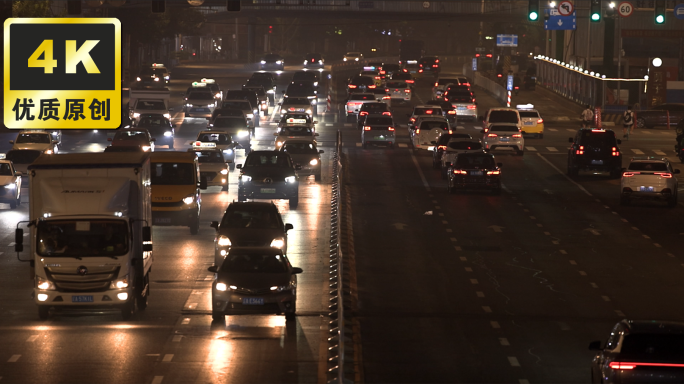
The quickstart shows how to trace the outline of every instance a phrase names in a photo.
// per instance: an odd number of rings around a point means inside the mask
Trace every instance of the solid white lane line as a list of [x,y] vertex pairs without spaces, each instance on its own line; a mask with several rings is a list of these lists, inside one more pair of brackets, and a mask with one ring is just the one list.
[[503,346],[510,346],[510,344],[508,340],[506,339],[508,338],[499,338],[500,344]]
[[165,354],[162,361],[165,362],[171,362],[172,358],[173,360],[174,354]]
[[592,194],[588,192],[585,188],[573,180],[563,172],[562,172],[554,165],[548,160],[540,154],[537,155],[559,173],[564,176],[567,180],[574,184],[581,190],[586,194],[589,196],[592,196]]
[[409,152],[418,172],[423,184],[428,192],[430,192],[430,188],[428,183],[420,167],[416,157],[415,156],[412,151],[409,151]]
[[511,366],[516,367],[520,367],[520,364],[516,357],[510,356],[509,355],[508,360]]
[[632,149],[630,150],[636,154],[644,154],[644,152],[638,149]]
[[22,355],[12,355],[8,361],[9,363],[13,363],[18,361],[21,356]]
[[30,336],[27,340],[27,342],[34,342],[37,338],[38,340],[39,335],[34,335]]
[[554,147],[546,147],[548,151],[549,150],[551,152],[558,152],[558,150]]
[[665,156],[666,154],[665,152],[658,150],[654,150],[654,153],[658,155]]
[[152,380],[151,384],[161,384],[164,376],[154,376],[153,380]]
[[491,321],[490,324],[492,327],[492,328],[496,329],[500,329],[500,324],[496,321]]

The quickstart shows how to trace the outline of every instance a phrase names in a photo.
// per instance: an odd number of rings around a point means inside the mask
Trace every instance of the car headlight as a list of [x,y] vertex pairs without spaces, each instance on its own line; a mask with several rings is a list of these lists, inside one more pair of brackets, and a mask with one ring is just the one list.
[[241,177],[240,175],[240,180],[242,180],[244,182],[248,182],[252,180],[252,177],[251,176],[243,175]]
[[276,63],[277,64],[279,65],[283,63],[282,62],[281,60],[277,60]]
[[312,113],[312,110],[311,109],[307,109],[305,112],[305,113],[310,114]]
[[159,80],[160,79],[156,77],[155,76],[154,81],[158,82]]
[[359,58],[355,58],[355,61],[359,61]]
[[140,117],[140,113],[133,113],[133,118],[137,118]]
[[152,146],[147,146],[145,145],[141,147],[143,151],[148,152],[146,151],[150,151],[151,147]]
[[246,117],[250,119],[253,119],[254,115],[253,113],[249,113],[245,115],[247,116]]
[[141,81],[141,78],[140,77],[136,77],[136,81]]
[[54,283],[50,281],[39,276],[37,276],[36,279],[36,287],[40,290],[55,290],[55,288]]
[[308,61],[306,60],[305,59],[303,64],[306,65],[307,65]]
[[266,64],[266,61],[265,60],[261,60],[260,63],[262,64]]
[[46,152],[44,153],[49,154],[53,154],[53,150],[49,149],[44,151]]
[[285,243],[283,238],[276,238],[271,242],[270,247],[272,247],[281,249],[284,247]]
[[184,105],[187,107],[193,107],[193,104],[187,103]]
[[171,137],[173,136],[173,132],[169,131],[165,131],[167,132],[164,132],[164,136],[167,137]]
[[165,80],[169,80],[170,77],[168,76],[164,76]]
[[110,289],[123,289],[128,287],[129,285],[128,279],[128,275],[127,275],[122,278],[112,281],[111,281],[110,285]]
[[344,59],[343,57],[343,61],[347,61],[347,60],[346,56]]
[[185,204],[189,205],[192,204],[195,200],[195,196],[192,194],[191,194],[187,196],[182,200]]
[[4,188],[9,189],[16,189],[16,184],[14,183],[10,183],[12,184],[8,184],[4,186]]
[[283,144],[283,142],[281,141],[279,141],[275,144],[279,147],[281,147]]
[[225,236],[221,235],[219,237],[217,242],[218,246],[224,247],[231,246],[232,244],[229,238]]
[[233,152],[233,150],[231,149],[230,149],[223,150],[223,153],[230,154],[234,153]]
[[216,103],[211,103],[213,104],[209,104],[208,107],[211,108],[216,107]]
[[294,183],[296,181],[296,177],[294,176],[287,176],[289,177],[285,177],[285,182],[288,183]]
[[274,89],[272,90],[268,90],[267,93],[272,93],[270,94],[275,93],[275,90]]
[[172,116],[168,113],[166,113],[162,115],[168,119],[172,118],[170,117]]
[[227,175],[229,173],[228,169],[223,169],[219,172],[223,175]]
[[221,96],[221,94],[220,93],[216,93],[215,96],[216,98],[220,98]]
[[54,131],[50,133],[54,136],[58,136],[60,134],[58,133],[60,132]]
[[295,283],[291,281],[288,285],[278,286],[274,286],[270,287],[270,290],[280,292],[290,290],[294,288],[295,288],[296,284]]
[[321,64],[322,64],[322,60],[318,60],[318,63]]
[[245,137],[249,135],[249,131],[243,130],[239,131],[238,130],[237,136],[240,137]]
[[217,282],[216,285],[216,290],[221,291],[226,291],[228,287],[227,284],[221,282]]
[[314,166],[318,164],[318,160],[317,159],[313,159],[310,161],[310,165]]

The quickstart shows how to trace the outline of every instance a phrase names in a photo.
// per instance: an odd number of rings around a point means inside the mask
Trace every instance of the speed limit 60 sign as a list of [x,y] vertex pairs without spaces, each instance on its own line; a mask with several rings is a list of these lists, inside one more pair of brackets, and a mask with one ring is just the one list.
[[117,129],[121,123],[121,27],[118,19],[110,18],[9,18],[4,25],[4,123],[10,129]]
[[634,10],[634,9],[633,5],[629,2],[625,1],[624,2],[620,2],[618,6],[618,13],[623,17],[627,17],[631,15]]

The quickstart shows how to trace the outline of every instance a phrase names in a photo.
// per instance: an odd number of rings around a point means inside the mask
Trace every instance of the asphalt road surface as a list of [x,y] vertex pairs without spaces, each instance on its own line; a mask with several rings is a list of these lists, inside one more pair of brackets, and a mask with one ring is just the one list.
[[[300,205],[293,211],[285,200],[276,202],[286,222],[293,224],[288,249],[293,265],[305,269],[299,280],[297,321],[287,325],[283,316],[230,316],[222,325],[211,324],[209,267],[213,259],[214,230],[209,226],[237,196],[237,172],[231,172],[229,192],[214,188],[204,191],[200,233],[192,237],[186,227],[154,227],[155,255],[148,308],[126,323],[118,313],[76,314],[62,313],[40,322],[32,297],[28,263],[18,262],[13,245],[16,222],[28,219],[27,198],[16,211],[0,203],[0,384],[5,383],[324,383],[327,357],[328,245],[330,222],[330,165],[337,130],[342,130],[345,178],[344,192],[350,197],[358,298],[353,311],[361,331],[357,349],[364,383],[413,383],[490,382],[511,383],[588,382],[591,353],[587,348],[590,341],[605,340],[613,324],[623,318],[681,320],[684,316],[675,299],[682,293],[683,254],[680,247],[684,207],[668,208],[663,204],[619,206],[619,181],[600,175],[565,176],[568,141],[579,126],[577,107],[547,91],[521,92],[513,104],[534,103],[546,121],[544,139],[527,139],[524,157],[502,151],[494,154],[503,167],[504,190],[501,197],[469,192],[450,196],[427,151],[409,150],[406,122],[412,106],[431,99],[430,80],[418,81],[412,103],[392,105],[399,136],[397,148],[361,147],[360,132],[337,111],[325,112],[325,103],[318,104],[319,147],[324,150],[322,182],[309,178],[300,184]],[[223,88],[238,89],[252,72],[243,68],[198,64],[174,69],[171,86],[177,150],[184,150],[206,124],[204,119],[183,118],[180,95],[189,83],[203,77],[214,78]],[[621,145],[625,166],[632,155],[668,156],[674,161],[674,132],[659,128],[636,132]],[[107,145],[105,133],[66,132],[63,139],[63,152],[100,151]],[[273,148],[276,110],[272,106],[257,130],[257,149]],[[482,90],[475,89],[480,114],[498,104]],[[456,129],[479,138],[478,122],[461,122]],[[8,150],[15,133],[0,133],[0,153]],[[278,93],[285,87],[295,66],[280,75]],[[239,151],[238,164],[245,159]]]

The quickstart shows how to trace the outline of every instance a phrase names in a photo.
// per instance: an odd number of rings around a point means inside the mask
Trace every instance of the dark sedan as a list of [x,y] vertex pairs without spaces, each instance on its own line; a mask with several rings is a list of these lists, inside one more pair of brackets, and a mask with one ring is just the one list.
[[236,247],[231,249],[220,266],[212,266],[207,269],[217,274],[212,287],[212,321],[225,322],[225,315],[250,314],[284,314],[288,321],[295,319],[296,307],[296,301],[297,275],[303,272],[301,268],[293,267],[288,259],[280,249],[272,247],[246,248]]
[[284,70],[285,61],[280,55],[274,54],[267,54],[260,60],[259,65],[260,70]]
[[501,163],[495,163],[494,155],[486,153],[459,153],[456,158],[455,163],[447,170],[448,180],[448,193],[455,193],[462,190],[488,190],[497,195],[501,193]]
[[239,178],[238,193],[238,201],[242,202],[248,199],[289,199],[290,209],[295,209],[298,204],[298,192],[299,180],[296,171],[301,169],[301,165],[296,166],[287,153],[276,151],[251,151],[243,164],[236,165],[241,171]]
[[636,125],[637,128],[646,128],[650,129],[656,126],[667,126],[669,121],[669,126],[676,126],[680,121],[684,120],[684,103],[666,103],[655,106],[648,110],[635,111]]
[[147,129],[155,140],[155,147],[161,145],[168,145],[168,149],[174,149],[174,140],[175,132],[174,125],[169,120],[169,119],[160,114],[145,114],[140,116],[140,120],[136,127],[137,128],[142,128]]
[[233,202],[227,208],[220,223],[214,220],[210,226],[216,229],[215,246],[215,261],[214,265],[219,266],[230,248],[247,246],[252,247],[275,247],[287,254],[287,231],[293,228],[292,224],[284,224],[282,217],[276,205],[272,202]]
[[304,58],[304,64],[303,64],[305,68],[324,68],[324,60],[321,54],[317,53],[308,53]]

